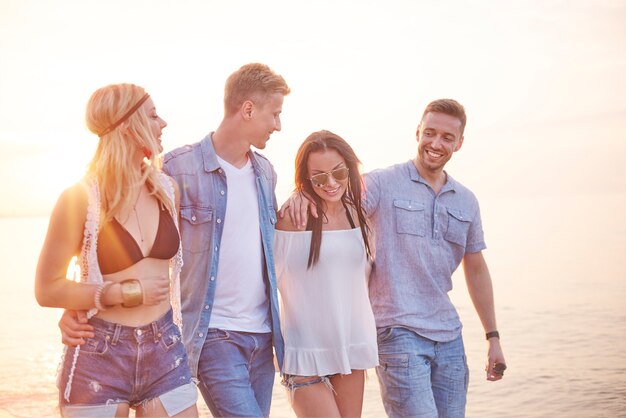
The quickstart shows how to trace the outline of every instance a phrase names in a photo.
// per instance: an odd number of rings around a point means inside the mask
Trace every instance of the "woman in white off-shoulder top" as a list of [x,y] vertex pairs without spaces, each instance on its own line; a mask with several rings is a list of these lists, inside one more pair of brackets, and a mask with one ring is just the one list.
[[281,320],[285,343],[284,375],[283,384],[287,390],[297,417],[312,416],[338,417],[361,416],[365,371],[378,364],[375,324],[367,289],[367,278],[371,257],[367,226],[361,200],[362,183],[358,168],[359,161],[349,144],[339,136],[328,131],[320,131],[312,134],[303,142],[296,157],[295,190],[309,195],[321,215],[316,218],[310,216],[305,231],[298,231],[287,218],[278,221],[274,244],[276,270],[281,302]]

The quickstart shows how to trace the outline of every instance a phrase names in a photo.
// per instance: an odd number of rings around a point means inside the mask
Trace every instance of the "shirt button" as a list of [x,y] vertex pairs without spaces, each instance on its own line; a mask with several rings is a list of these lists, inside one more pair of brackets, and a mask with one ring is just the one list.
[[216,246],[214,250],[217,251],[218,251],[218,247]]
[[209,305],[205,305],[204,309],[207,310],[209,309]]
[[211,281],[215,281],[215,277],[213,276],[211,276],[210,279]]
[[221,219],[217,219],[217,223],[220,224],[221,223]]
[[203,337],[203,333],[198,333],[199,338],[200,337]]
[[220,191],[221,196],[222,195],[226,194],[225,193],[224,190]]
[[193,221],[196,221],[196,216],[195,215],[191,217],[192,222]]
[[218,171],[220,174],[224,172],[223,171],[220,167],[220,169],[218,169]]
[[138,329],[137,331],[136,329],[136,334],[139,336],[143,335],[142,334],[142,330]]

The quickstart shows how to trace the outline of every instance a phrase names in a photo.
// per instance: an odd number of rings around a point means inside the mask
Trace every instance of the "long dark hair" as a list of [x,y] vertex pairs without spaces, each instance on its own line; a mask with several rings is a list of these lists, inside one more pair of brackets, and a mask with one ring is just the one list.
[[353,208],[357,215],[366,251],[367,257],[371,259],[371,252],[368,237],[369,228],[366,221],[365,211],[362,206],[361,200],[363,185],[359,170],[360,162],[352,148],[346,141],[339,136],[327,130],[322,130],[309,135],[301,145],[297,153],[295,161],[295,181],[296,191],[303,193],[315,204],[319,216],[315,218],[309,214],[307,224],[311,227],[312,233],[308,264],[309,269],[319,261],[322,233],[322,225],[325,215],[322,200],[315,192],[309,179],[308,170],[308,163],[309,155],[314,152],[322,152],[329,149],[334,150],[340,154],[344,160],[349,171],[349,178],[347,190],[342,196],[341,200],[344,206]]

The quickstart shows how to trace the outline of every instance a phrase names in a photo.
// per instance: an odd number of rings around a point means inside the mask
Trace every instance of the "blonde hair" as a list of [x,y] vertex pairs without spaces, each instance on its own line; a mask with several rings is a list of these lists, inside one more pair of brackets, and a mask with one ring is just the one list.
[[[123,209],[131,207],[135,202],[132,201],[134,194],[129,191],[146,183],[151,194],[168,209],[170,213],[174,213],[173,203],[168,198],[165,188],[159,179],[160,167],[159,152],[157,140],[152,133],[149,123],[149,116],[142,105],[127,118],[123,129],[119,126],[107,133],[109,128],[117,122],[146,95],[144,88],[131,84],[112,84],[96,90],[89,100],[86,110],[86,123],[89,130],[100,136],[98,147],[88,167],[87,173],[97,178],[102,200],[104,221],[109,221]],[[141,164],[141,170],[133,169],[135,163],[133,159],[138,149],[149,151],[151,156]]]
[[224,99],[224,110],[226,115],[230,115],[235,112],[247,100],[257,101],[260,106],[264,105],[267,98],[270,94],[280,93],[285,96],[289,94],[290,90],[283,77],[272,71],[267,65],[258,63],[251,63],[243,66],[229,76],[225,84]]

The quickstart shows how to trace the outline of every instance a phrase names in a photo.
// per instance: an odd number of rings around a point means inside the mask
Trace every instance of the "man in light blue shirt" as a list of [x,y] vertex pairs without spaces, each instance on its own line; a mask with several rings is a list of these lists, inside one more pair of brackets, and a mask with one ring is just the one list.
[[482,253],[485,245],[478,202],[472,192],[456,181],[444,170],[444,166],[462,145],[466,118],[464,108],[454,100],[445,99],[432,102],[427,106],[417,130],[418,152],[413,160],[384,169],[373,171],[365,177],[367,192],[365,206],[376,237],[376,259],[370,278],[370,298],[376,319],[378,334],[380,363],[377,370],[386,411],[390,417],[464,417],[465,411],[468,377],[459,316],[448,295],[452,287],[451,275],[462,262],[469,292],[489,341],[487,375],[488,380],[502,379],[502,368],[505,362],[497,331],[491,278]]
[[[500,380],[506,366],[497,331],[491,278],[482,253],[485,246],[478,202],[472,192],[453,179],[444,169],[453,154],[461,148],[466,118],[464,107],[454,100],[444,99],[432,102],[426,107],[417,130],[418,153],[413,160],[365,174],[366,193],[364,204],[376,243],[375,260],[369,283],[370,297],[377,325],[380,364],[377,369],[385,410],[390,417],[464,417],[469,376],[461,332],[462,325],[448,294],[452,287],[451,275],[462,262],[469,292],[485,331],[489,346],[486,370],[488,380]],[[291,200],[289,212],[300,226],[307,210],[296,200]]]

